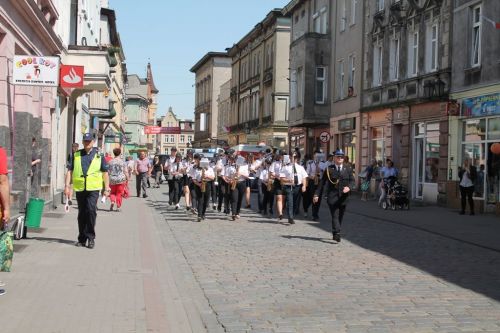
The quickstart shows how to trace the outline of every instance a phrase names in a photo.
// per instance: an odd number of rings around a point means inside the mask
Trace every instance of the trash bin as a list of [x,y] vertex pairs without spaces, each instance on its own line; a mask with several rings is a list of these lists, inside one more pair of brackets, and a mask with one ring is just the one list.
[[30,198],[29,202],[28,203],[26,215],[26,221],[25,225],[28,227],[33,228],[39,228],[40,226],[45,201],[43,199],[37,198]]

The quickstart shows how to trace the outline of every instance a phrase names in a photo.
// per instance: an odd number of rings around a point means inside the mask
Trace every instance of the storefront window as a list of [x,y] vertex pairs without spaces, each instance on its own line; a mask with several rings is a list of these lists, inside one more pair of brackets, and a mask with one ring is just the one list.
[[414,157],[413,174],[416,175],[413,185],[414,191],[414,196],[417,198],[423,198],[425,190],[424,187],[435,189],[437,191],[436,185],[425,185],[428,184],[437,184],[438,180],[439,160],[439,153],[440,149],[439,138],[439,123],[426,123],[422,122],[414,124],[413,151]]
[[341,135],[342,139],[342,143],[343,143],[342,149],[343,149],[351,164],[354,170],[355,166],[356,146],[356,135],[353,133],[345,133]]
[[383,127],[378,127],[376,128],[372,128],[372,132],[371,134],[372,144],[371,157],[376,159],[378,161],[384,161],[385,159],[384,142],[384,134]]
[[474,185],[474,197],[484,199],[487,204],[496,204],[500,199],[500,154],[496,154],[492,149],[493,145],[500,141],[500,116],[491,118],[471,119],[464,121],[462,151],[462,163],[465,158],[469,158],[472,165],[476,166],[477,174],[477,178]]

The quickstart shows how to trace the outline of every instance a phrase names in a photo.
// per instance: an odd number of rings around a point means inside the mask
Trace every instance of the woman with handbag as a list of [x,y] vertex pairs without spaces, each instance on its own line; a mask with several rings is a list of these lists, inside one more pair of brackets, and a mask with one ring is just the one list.
[[111,191],[110,194],[110,199],[111,203],[110,208],[112,212],[116,203],[117,208],[117,212],[121,207],[122,203],[122,199],[125,187],[128,182],[128,175],[127,164],[120,158],[121,152],[121,148],[115,148],[113,151],[114,157],[109,163],[109,178]]
[[475,182],[477,178],[477,171],[475,166],[471,164],[469,158],[465,158],[462,167],[459,167],[458,175],[460,180],[459,185],[461,197],[461,211],[459,212],[460,216],[465,214],[466,201],[468,200],[469,205],[470,209],[470,215],[475,215],[474,208],[473,194],[475,186]]
[[160,188],[160,181],[162,180],[163,172],[163,166],[158,156],[156,156],[154,157],[153,166],[153,173],[155,180],[156,185],[153,187]]

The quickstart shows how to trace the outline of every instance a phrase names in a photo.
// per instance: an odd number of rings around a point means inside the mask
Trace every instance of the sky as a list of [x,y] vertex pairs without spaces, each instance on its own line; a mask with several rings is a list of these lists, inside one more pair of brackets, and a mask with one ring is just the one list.
[[159,91],[158,100],[158,115],[164,115],[171,106],[175,114],[182,119],[194,119],[194,74],[189,71],[208,51],[224,51],[242,38],[274,8],[283,8],[290,0],[124,0],[110,0],[110,7],[116,11],[117,27],[125,54],[128,74],[135,74],[145,78],[148,60],[151,63],[155,85]]

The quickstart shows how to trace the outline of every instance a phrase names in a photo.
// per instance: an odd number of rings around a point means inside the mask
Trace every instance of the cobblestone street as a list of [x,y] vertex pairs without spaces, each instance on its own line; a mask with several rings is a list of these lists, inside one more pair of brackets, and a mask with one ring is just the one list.
[[183,211],[165,208],[166,201],[159,201],[154,205],[166,219],[159,228],[166,228],[174,235],[219,321],[227,332],[459,332],[500,331],[500,253],[470,245],[426,232],[383,222],[348,212],[345,220],[344,237],[340,245],[331,240],[328,222],[316,223],[303,220],[292,226],[264,218],[251,211],[244,211],[240,220],[233,222],[228,219],[216,219],[220,214],[211,213],[205,222],[193,224],[194,218]]

